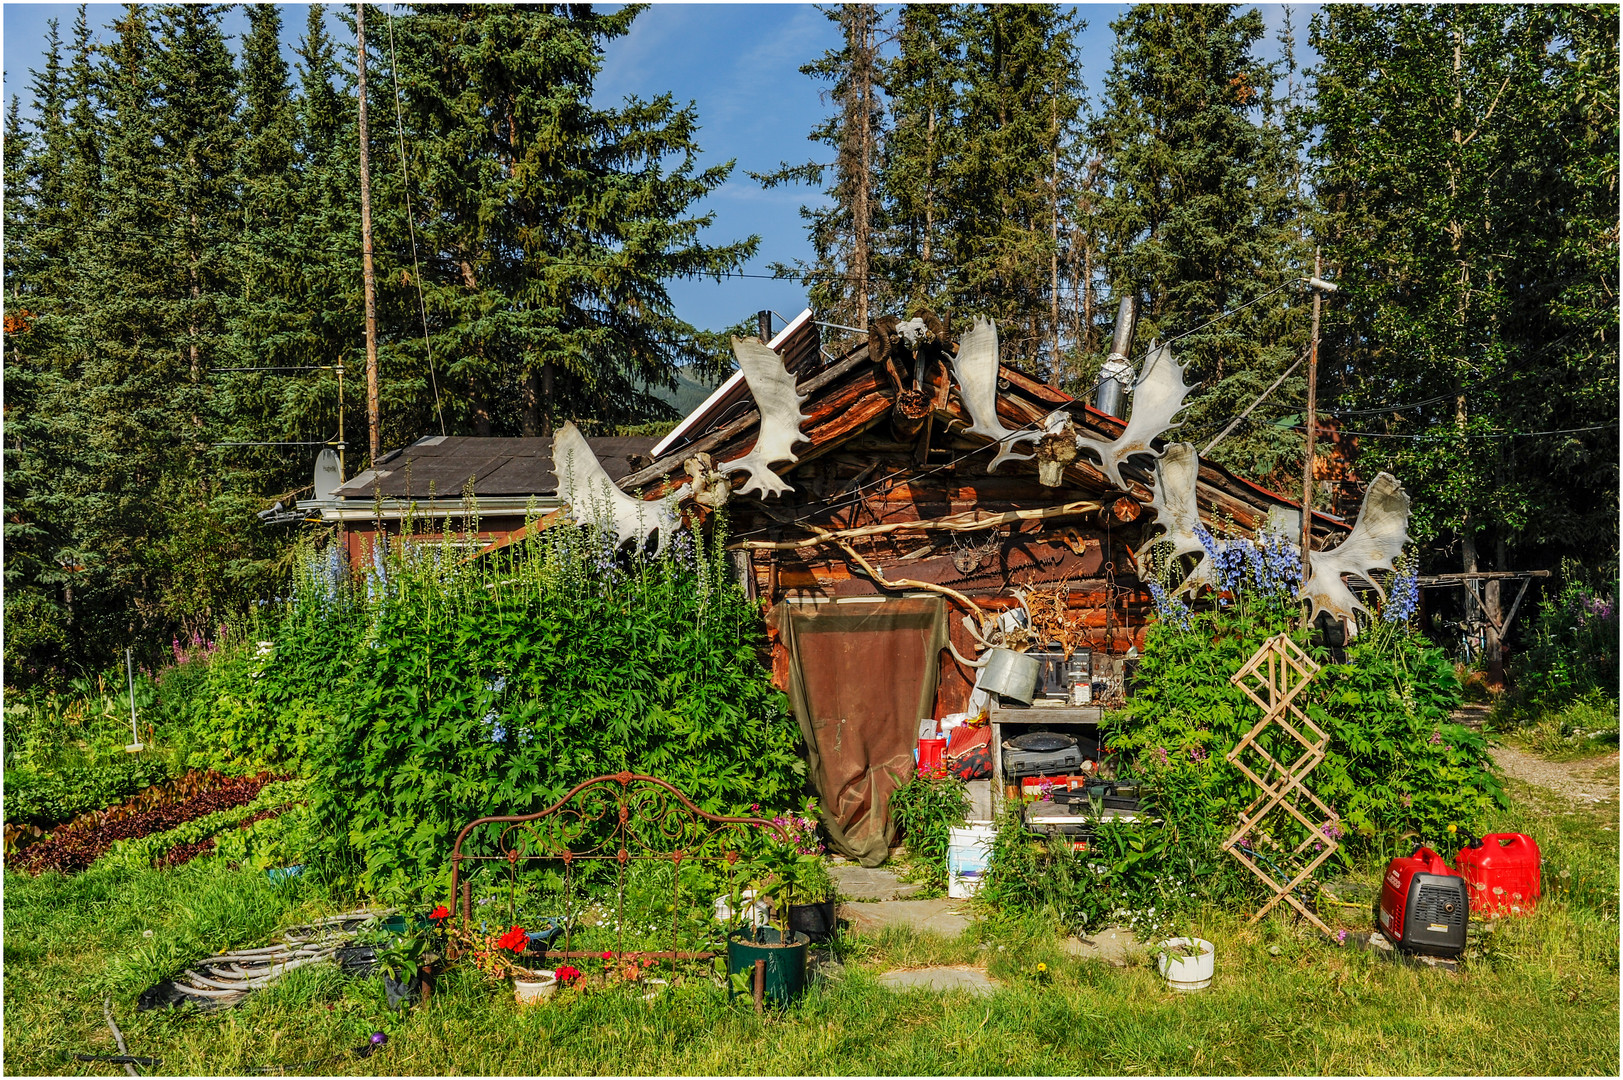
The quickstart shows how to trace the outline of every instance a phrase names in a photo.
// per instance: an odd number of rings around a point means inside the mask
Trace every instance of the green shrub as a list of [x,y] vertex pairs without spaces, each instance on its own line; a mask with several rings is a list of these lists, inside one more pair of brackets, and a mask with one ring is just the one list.
[[461,825],[479,816],[538,811],[590,777],[626,770],[665,778],[710,812],[741,813],[753,803],[779,807],[798,800],[804,772],[797,729],[762,665],[760,612],[732,581],[720,538],[701,551],[683,534],[660,557],[614,555],[595,529],[555,528],[503,551],[467,562],[457,547],[406,540],[381,553],[354,585],[336,581],[325,553],[311,553],[279,622],[243,633],[212,665],[208,683],[222,692],[198,706],[193,725],[208,752],[302,755],[312,780],[311,809],[326,870],[385,895],[418,888],[448,874],[451,846]]
[[1583,698],[1599,696],[1615,704],[1619,697],[1619,618],[1616,580],[1603,589],[1586,582],[1581,568],[1570,560],[1561,565],[1561,591],[1544,599],[1531,625],[1526,648],[1511,660],[1511,674],[1516,689],[1503,706],[1517,720],[1537,722],[1543,714]]
[[962,780],[948,771],[936,777],[922,770],[891,795],[890,812],[905,840],[915,872],[923,878],[926,885],[939,890],[946,885],[946,858],[950,842],[950,829],[965,825],[969,808],[967,790]]

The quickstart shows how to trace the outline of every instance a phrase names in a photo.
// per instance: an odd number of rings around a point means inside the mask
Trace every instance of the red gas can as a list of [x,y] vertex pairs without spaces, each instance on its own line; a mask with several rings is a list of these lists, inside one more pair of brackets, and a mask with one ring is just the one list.
[[1541,891],[1540,852],[1536,842],[1525,834],[1504,833],[1487,835],[1460,848],[1454,863],[1467,882],[1472,915],[1527,914],[1534,910]]
[[1463,877],[1449,868],[1441,856],[1429,848],[1419,847],[1411,856],[1395,858],[1388,864],[1377,909],[1377,929],[1401,950],[1441,956],[1457,956],[1465,947],[1469,904]]
[[918,742],[918,768],[922,771],[935,772],[944,768],[944,757],[948,739],[943,738],[920,738]]

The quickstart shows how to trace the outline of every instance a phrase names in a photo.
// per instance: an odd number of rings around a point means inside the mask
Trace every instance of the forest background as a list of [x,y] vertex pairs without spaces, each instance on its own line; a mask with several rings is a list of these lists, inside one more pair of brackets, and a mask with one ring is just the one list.
[[[1096,380],[1121,294],[1140,298],[1140,343],[1173,337],[1201,383],[1178,435],[1202,446],[1280,376],[1279,388],[1209,455],[1238,472],[1288,491],[1301,462],[1308,303],[1299,283],[1319,255],[1339,290],[1325,312],[1319,435],[1361,479],[1392,470],[1415,498],[1414,533],[1432,569],[1569,567],[1611,582],[1617,562],[1618,9],[1614,6],[1330,6],[1268,34],[1257,9],[1223,5],[1130,7],[1109,22],[1109,64],[1079,62],[1087,8],[980,5],[823,8],[833,46],[786,62],[774,78],[823,92],[809,156],[745,171],[703,160],[699,111],[667,95],[605,102],[593,89],[607,59],[644,15],[638,8],[430,6],[368,10],[370,141],[385,447],[427,434],[542,435],[567,418],[599,431],[659,430],[679,378],[714,381],[730,364],[722,326],[695,327],[672,298],[674,282],[731,281],[744,319],[758,259],[803,289],[821,319],[850,326],[926,304],[962,323],[976,313],[997,318],[1008,362],[1083,396]],[[131,644],[147,659],[286,588],[291,537],[260,527],[254,513],[307,487],[315,446],[338,432],[337,363],[352,373],[343,422],[353,448],[363,430],[359,169],[352,9],[336,9],[347,39],[320,7],[129,6],[101,25],[84,9],[54,30],[5,122],[5,684],[21,687],[103,667]],[[802,257],[707,229],[718,189],[743,184],[804,192]],[[246,18],[240,45],[227,43],[225,21]]]

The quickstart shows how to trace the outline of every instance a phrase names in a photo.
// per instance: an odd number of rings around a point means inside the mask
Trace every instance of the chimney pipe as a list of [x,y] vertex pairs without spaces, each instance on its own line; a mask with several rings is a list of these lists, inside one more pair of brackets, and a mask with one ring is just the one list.
[[771,330],[772,314],[770,310],[759,310],[757,316],[759,337],[763,344],[769,343],[772,338]]
[[1136,321],[1137,305],[1136,295],[1130,291],[1123,294],[1119,305],[1111,351],[1100,373],[1100,381],[1095,393],[1094,405],[1098,410],[1112,416],[1121,416],[1124,412],[1123,399],[1133,379],[1133,372],[1129,360]]

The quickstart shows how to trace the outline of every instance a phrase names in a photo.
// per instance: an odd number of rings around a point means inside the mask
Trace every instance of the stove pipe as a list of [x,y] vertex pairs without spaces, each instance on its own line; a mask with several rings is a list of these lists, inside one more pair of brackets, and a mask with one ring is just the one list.
[[1123,295],[1120,302],[1111,351],[1100,373],[1100,381],[1095,393],[1094,407],[1109,415],[1119,417],[1124,413],[1124,397],[1132,380],[1133,372],[1128,361],[1136,322],[1136,296],[1130,292]]

